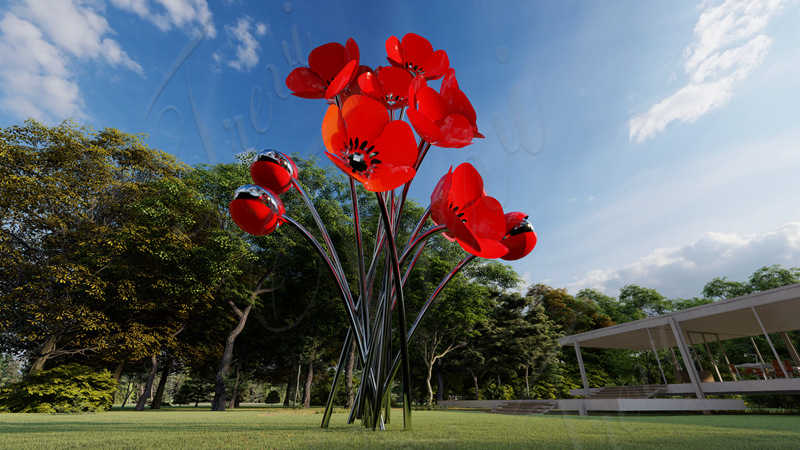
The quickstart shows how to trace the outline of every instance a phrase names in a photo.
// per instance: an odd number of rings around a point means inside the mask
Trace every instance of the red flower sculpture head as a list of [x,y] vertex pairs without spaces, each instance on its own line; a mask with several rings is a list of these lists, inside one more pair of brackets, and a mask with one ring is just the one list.
[[362,93],[381,102],[388,109],[398,109],[404,107],[408,101],[408,95],[412,77],[409,72],[400,68],[390,66],[388,67],[380,67],[374,72],[368,72],[360,75],[358,79],[359,86]]
[[449,60],[445,51],[441,50],[434,51],[430,42],[426,39],[418,35],[412,33],[408,33],[403,37],[402,42],[395,36],[390,37],[386,42],[387,59],[393,66],[405,69],[416,75],[421,75],[429,80],[433,80],[441,78],[449,67]]
[[310,67],[300,67],[293,70],[286,79],[286,85],[293,91],[293,95],[303,98],[317,99],[322,98],[330,99],[341,93],[355,77],[359,67],[359,48],[352,38],[347,41],[345,47],[338,43],[331,43],[325,44],[312,50],[308,59]]
[[256,154],[250,168],[251,177],[256,184],[268,189],[276,194],[280,195],[288,191],[292,186],[293,180],[297,180],[298,176],[298,170],[294,162],[286,155],[278,151],[265,149]]
[[431,217],[437,225],[445,224],[451,235],[465,251],[477,256],[487,258],[500,258],[510,251],[501,241],[506,233],[506,223],[501,204],[495,199],[485,195],[482,178],[475,168],[470,163],[462,163],[454,171],[450,170],[438,183],[431,196]]
[[511,261],[521,259],[530,253],[534,248],[537,242],[537,237],[532,224],[527,220],[529,215],[519,212],[512,212],[505,215],[506,225],[506,236],[501,242],[508,248],[508,252],[502,259]]
[[418,151],[412,129],[406,122],[398,120],[391,121],[388,112],[382,104],[375,100],[362,95],[354,95],[346,99],[341,109],[335,105],[329,106],[322,125],[323,141],[327,149],[326,154],[342,171],[363,184],[365,189],[374,192],[381,192],[394,189],[412,179],[416,173],[413,167],[418,155]]
[[230,214],[235,223],[244,231],[253,235],[267,235],[274,231],[283,220],[285,209],[279,197],[267,189],[254,185],[244,185],[237,189],[234,195],[234,199],[229,205]]
[[439,147],[460,148],[470,144],[475,137],[484,137],[477,130],[475,111],[465,94],[459,89],[454,70],[450,68],[442,82],[439,93],[427,86],[425,79],[419,75],[412,81],[409,93],[409,107],[407,111],[408,117],[417,133],[428,142]]

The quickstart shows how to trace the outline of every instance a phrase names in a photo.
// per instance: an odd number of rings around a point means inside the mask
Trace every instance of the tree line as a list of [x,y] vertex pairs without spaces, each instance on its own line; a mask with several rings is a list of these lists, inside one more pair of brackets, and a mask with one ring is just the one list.
[[[249,183],[248,161],[190,167],[146,145],[144,137],[109,128],[97,132],[69,121],[53,127],[30,121],[0,130],[0,371],[0,384],[15,381],[16,365],[21,362],[27,377],[71,362],[109,372],[137,409],[161,407],[169,381],[179,379],[170,398],[185,402],[211,400],[214,411],[234,407],[242,397],[277,398],[277,393],[252,388],[258,383],[281,387],[284,405],[298,397],[305,406],[324,402],[347,328],[346,316],[326,268],[309,244],[287,227],[266,236],[247,236],[232,223],[226,208],[236,187]],[[654,290],[634,285],[622,287],[618,299],[588,288],[573,296],[563,289],[537,284],[521,292],[522,280],[510,267],[493,261],[476,261],[454,277],[418,330],[412,350],[415,401],[427,405],[446,398],[552,398],[569,396],[569,389],[581,387],[574,356],[557,347],[558,337],[800,281],[800,268],[762,267],[746,283],[717,278],[707,284],[700,298],[668,300]],[[348,184],[339,174],[319,166],[315,159],[293,155],[303,184],[327,226],[349,281],[356,284],[358,265]],[[441,236],[431,240],[408,280],[406,301],[410,310],[419,309],[453,265],[463,257],[463,250]],[[619,351],[585,355],[590,378],[596,382],[625,384],[654,376],[646,356]],[[374,242],[379,216],[374,197],[360,190],[359,202],[365,242]],[[354,347],[350,349],[340,404],[351,404],[360,374]],[[281,197],[291,217],[313,231],[313,219],[296,194],[289,192]],[[407,236],[424,212],[422,206],[410,201],[398,229]],[[138,397],[123,380],[141,379]]]

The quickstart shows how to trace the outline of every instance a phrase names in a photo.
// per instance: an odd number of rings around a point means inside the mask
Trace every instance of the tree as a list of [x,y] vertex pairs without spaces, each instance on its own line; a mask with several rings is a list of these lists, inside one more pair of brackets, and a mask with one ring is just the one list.
[[563,288],[555,288],[542,284],[538,284],[529,288],[525,297],[530,297],[535,304],[541,305],[549,318],[558,326],[560,331],[565,334],[575,334],[615,324],[594,299],[596,298],[601,302],[606,302],[612,299],[594,290],[582,290],[574,297],[568,294],[567,290]]
[[[156,179],[178,176],[187,169],[171,156],[148,148],[139,137],[109,128],[96,132],[67,121],[53,128],[29,119],[23,126],[14,126],[0,130],[0,281],[0,328],[4,329],[3,339],[6,350],[17,351],[31,361],[29,373],[34,374],[43,369],[47,360],[60,356],[102,351],[114,345],[107,337],[120,331],[120,326],[107,312],[124,301],[124,294],[131,289],[128,285],[110,285],[105,276],[120,254],[119,235],[131,229],[125,218],[125,206],[140,197],[142,186]],[[120,295],[108,295],[110,286]]]

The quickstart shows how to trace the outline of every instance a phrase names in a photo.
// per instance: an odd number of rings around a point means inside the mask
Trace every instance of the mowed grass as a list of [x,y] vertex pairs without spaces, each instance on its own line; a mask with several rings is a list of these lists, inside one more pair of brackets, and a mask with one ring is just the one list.
[[385,431],[372,432],[357,425],[346,425],[347,414],[342,412],[333,415],[329,429],[321,429],[319,410],[304,411],[263,408],[245,408],[223,412],[189,408],[168,408],[161,410],[139,412],[123,411],[78,415],[23,414],[0,414],[0,448],[277,448],[586,448],[630,448],[637,447],[683,449],[694,448],[798,448],[800,444],[800,416],[770,415],[692,415],[658,416],[617,415],[581,417],[573,415],[509,416],[463,411],[413,411],[413,431],[403,431],[401,410],[393,411],[392,420]]

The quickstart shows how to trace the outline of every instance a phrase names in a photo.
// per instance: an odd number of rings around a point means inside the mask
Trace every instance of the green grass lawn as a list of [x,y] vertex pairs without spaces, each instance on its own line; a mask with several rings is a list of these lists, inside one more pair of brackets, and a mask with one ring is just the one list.
[[395,410],[385,432],[373,432],[356,425],[346,425],[347,414],[341,412],[333,415],[330,429],[320,429],[321,414],[318,409],[309,411],[271,408],[245,408],[223,412],[183,407],[141,412],[122,411],[77,415],[24,414],[0,414],[0,448],[249,448],[538,448],[585,448],[653,447],[680,450],[691,448],[798,448],[800,444],[800,416],[776,415],[752,415],[596,416],[582,417],[573,415],[509,416],[463,411],[413,411],[413,431],[403,431],[401,411]]

